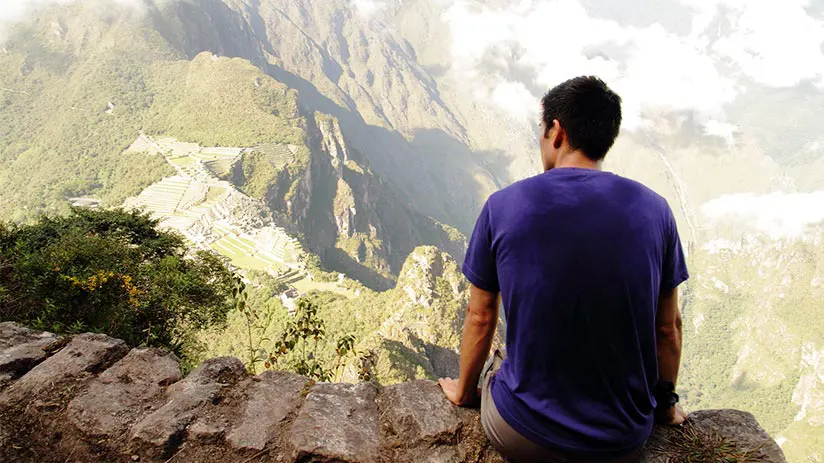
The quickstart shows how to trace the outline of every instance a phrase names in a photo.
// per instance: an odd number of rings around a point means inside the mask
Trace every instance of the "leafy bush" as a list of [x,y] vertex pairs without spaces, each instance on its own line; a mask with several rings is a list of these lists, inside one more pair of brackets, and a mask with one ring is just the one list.
[[203,252],[188,255],[182,237],[156,229],[157,222],[145,215],[120,211],[97,211],[74,208],[66,217],[43,217],[31,226],[0,225],[0,318],[59,333],[90,331],[104,333],[124,340],[131,345],[163,347],[184,355],[192,332],[223,322],[231,307],[232,276],[217,256]]

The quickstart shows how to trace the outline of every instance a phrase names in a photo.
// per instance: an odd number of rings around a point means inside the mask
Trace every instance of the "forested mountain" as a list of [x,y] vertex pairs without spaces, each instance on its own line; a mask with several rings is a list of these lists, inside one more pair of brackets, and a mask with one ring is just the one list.
[[[103,13],[92,6],[78,4],[46,10],[30,23],[16,26],[3,48],[3,107],[2,170],[3,212],[18,222],[44,212],[65,211],[72,197],[95,196],[105,206],[116,206],[152,183],[176,172],[160,157],[127,150],[141,132],[207,146],[257,148],[236,164],[233,179],[240,190],[260,200],[290,228],[297,229],[311,250],[321,255],[331,268],[345,271],[375,287],[387,287],[398,273],[407,254],[419,244],[436,244],[460,257],[462,240],[458,233],[411,209],[370,169],[368,160],[350,146],[335,117],[314,110],[296,91],[277,81],[245,58],[220,57],[216,54],[244,55],[254,60],[263,52],[240,17],[221,2],[182,2],[159,6],[141,14],[124,7]],[[297,147],[284,166],[266,152],[264,145]]]
[[[386,383],[453,372],[466,287],[457,270],[476,216],[489,193],[539,171],[535,131],[543,74],[530,67],[533,50],[513,17],[524,13],[507,2],[300,0],[165,0],[130,2],[104,0],[48,3],[3,30],[0,48],[0,212],[8,222],[28,223],[43,213],[66,214],[70,204],[146,208],[166,226],[183,234],[192,248],[217,251],[248,282],[249,306],[272,320],[266,326],[254,324],[258,338],[240,341],[249,320],[243,312],[232,312],[227,327],[202,333],[203,355],[244,354],[254,345],[263,350],[292,317],[295,292],[316,302],[330,339],[355,334],[355,350],[375,356],[348,363],[343,378],[356,381],[361,361],[371,362],[377,379]],[[659,96],[678,102],[667,107],[627,107],[643,120],[627,126],[607,160],[608,169],[646,183],[668,199],[676,215],[694,276],[684,289],[685,353],[682,386],[688,408],[733,407],[751,410],[782,443],[792,461],[822,461],[824,425],[824,313],[822,233],[816,226],[815,191],[824,189],[824,141],[818,124],[824,92],[811,78],[778,88],[755,80],[718,57],[723,79],[737,78],[736,97],[724,100],[725,117],[731,122],[715,132],[677,96],[679,81]],[[611,44],[581,46],[581,56],[598,64],[622,59],[637,45],[625,37]],[[577,3],[601,15],[617,14],[606,1],[533,2],[575,16]],[[630,24],[658,38],[657,22],[676,31],[682,21],[666,15]],[[483,37],[457,27],[459,12],[490,28]],[[709,23],[707,42],[715,43],[732,25]],[[785,234],[783,214],[803,215],[800,226]],[[811,202],[801,213],[784,203],[789,194]],[[646,70],[666,82],[667,63],[662,56],[660,65]],[[335,363],[335,345],[317,350],[327,364]],[[518,115],[524,93],[534,115]],[[614,26],[597,22],[590,32]]]

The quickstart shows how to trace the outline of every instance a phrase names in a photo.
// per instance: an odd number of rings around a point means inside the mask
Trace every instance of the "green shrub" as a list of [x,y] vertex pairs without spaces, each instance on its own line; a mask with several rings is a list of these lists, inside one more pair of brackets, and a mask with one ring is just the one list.
[[131,345],[164,347],[184,356],[192,332],[223,322],[231,306],[232,275],[217,256],[203,252],[188,255],[182,237],[156,229],[157,222],[145,215],[120,211],[97,211],[75,208],[66,217],[43,217],[30,226],[0,225],[0,318],[18,322],[58,333],[99,332],[123,339]]

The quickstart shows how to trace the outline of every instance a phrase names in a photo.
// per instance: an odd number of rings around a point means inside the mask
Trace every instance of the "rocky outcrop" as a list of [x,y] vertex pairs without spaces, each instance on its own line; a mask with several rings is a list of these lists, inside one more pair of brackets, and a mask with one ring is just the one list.
[[0,388],[45,359],[47,355],[47,350],[59,340],[56,336],[50,333],[36,333],[14,324],[3,322],[0,326]]
[[446,280],[454,296],[458,297],[468,289],[467,284],[462,276],[456,261],[446,253],[433,246],[422,246],[413,250],[409,255],[400,273],[397,286],[403,289],[411,303],[429,307],[438,299],[436,293],[438,280],[442,278]]
[[[415,381],[382,388],[373,384],[317,383],[286,372],[268,372],[252,378],[236,358],[209,359],[183,379],[175,358],[155,350],[129,349],[122,342],[102,335],[82,334],[60,343],[53,335],[31,331],[11,323],[0,323],[0,360],[25,352],[7,383],[0,385],[0,461],[74,462],[91,461],[159,461],[218,462],[241,461],[304,462],[504,462],[485,439],[476,410],[455,407],[446,400],[436,384],[430,381]],[[785,462],[782,452],[749,413],[727,410],[694,412],[685,428],[656,428],[641,461],[647,463],[673,462],[692,445],[707,451],[713,446],[761,462]],[[53,340],[47,349],[42,348],[43,340]]]

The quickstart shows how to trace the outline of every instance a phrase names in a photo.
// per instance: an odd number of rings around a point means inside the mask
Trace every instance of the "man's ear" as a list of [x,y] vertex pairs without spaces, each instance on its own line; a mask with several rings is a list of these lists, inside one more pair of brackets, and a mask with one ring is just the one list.
[[566,136],[565,131],[558,120],[554,118],[552,125],[553,130],[554,128],[554,137],[552,141],[553,147],[556,149],[560,149]]

